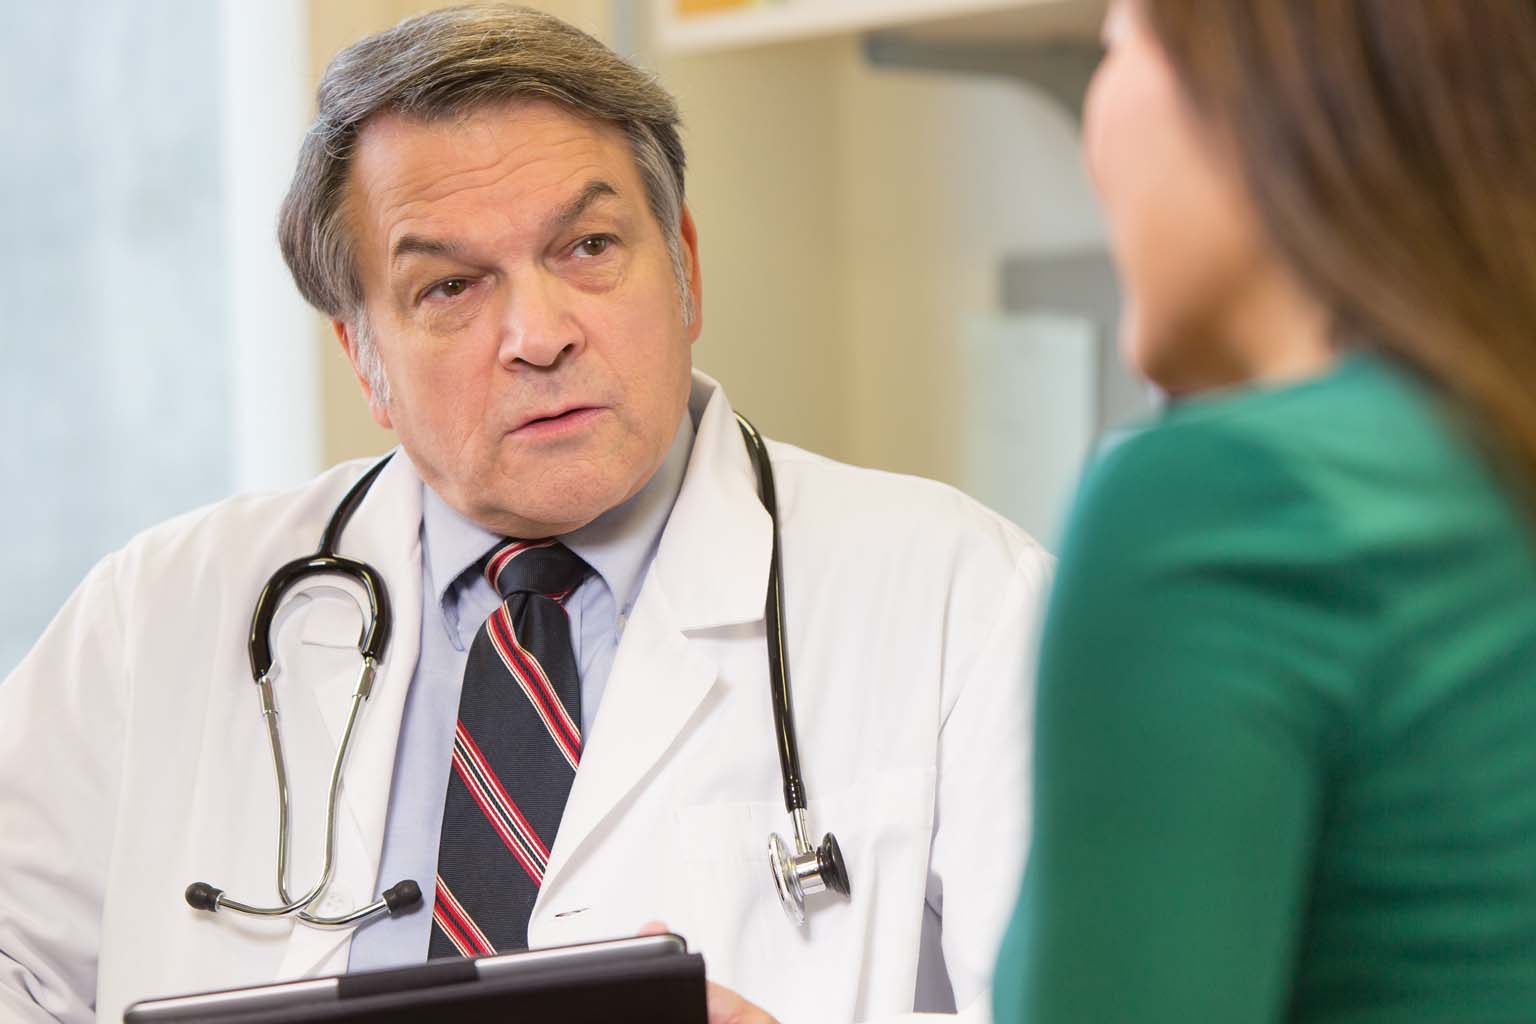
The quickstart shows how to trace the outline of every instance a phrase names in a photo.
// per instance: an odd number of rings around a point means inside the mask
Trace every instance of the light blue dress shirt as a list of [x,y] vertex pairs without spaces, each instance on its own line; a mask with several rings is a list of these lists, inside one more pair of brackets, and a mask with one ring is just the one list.
[[[406,878],[418,880],[423,894],[422,906],[397,918],[388,917],[360,927],[350,949],[349,971],[423,963],[429,945],[439,836],[446,795],[460,692],[469,647],[480,627],[502,600],[474,565],[503,539],[461,516],[424,484],[421,534],[423,603],[420,654],[404,707],[381,856],[379,890]],[[695,428],[686,412],[664,463],[636,496],[561,540],[596,571],[567,600],[572,639],[581,679],[581,733],[588,742],[618,644],[680,489],[692,447]]]

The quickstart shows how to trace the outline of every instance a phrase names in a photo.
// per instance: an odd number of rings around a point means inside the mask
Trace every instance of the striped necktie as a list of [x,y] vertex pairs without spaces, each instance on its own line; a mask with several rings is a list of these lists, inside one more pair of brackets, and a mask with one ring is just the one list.
[[429,956],[476,956],[526,947],[528,924],[581,754],[579,677],[564,602],[591,570],[580,558],[555,540],[508,541],[491,552],[483,572],[505,600],[478,631],[469,651],[459,709],[439,852]]

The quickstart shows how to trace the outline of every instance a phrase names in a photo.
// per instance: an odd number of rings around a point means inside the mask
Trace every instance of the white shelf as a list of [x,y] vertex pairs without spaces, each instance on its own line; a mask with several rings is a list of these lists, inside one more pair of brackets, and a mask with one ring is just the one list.
[[931,42],[999,46],[1058,38],[1095,39],[1108,0],[780,0],[743,9],[685,16],[677,14],[673,0],[654,0],[660,45],[671,53],[702,53],[805,40],[844,34],[894,31],[909,39]]

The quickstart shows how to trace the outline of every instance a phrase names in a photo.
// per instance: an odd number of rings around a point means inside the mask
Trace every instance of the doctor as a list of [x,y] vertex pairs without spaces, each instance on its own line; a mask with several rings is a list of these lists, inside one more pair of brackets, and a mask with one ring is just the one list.
[[[301,291],[331,317],[376,419],[401,441],[339,538],[340,554],[374,566],[388,585],[394,626],[351,750],[336,817],[335,875],[311,913],[341,915],[406,877],[421,883],[421,907],[354,929],[192,910],[182,890],[201,879],[250,904],[279,903],[273,762],[246,654],[251,609],[273,569],[313,550],[334,508],[371,463],[343,464],[291,493],[234,499],[158,526],[97,565],[0,693],[0,1019],[114,1022],[138,998],[421,960],[478,932],[545,946],[627,934],[661,919],[707,956],[716,1021],[887,1021],[953,1001],[969,1020],[985,1020],[989,972],[1022,858],[1024,691],[1018,683],[1048,558],[1018,530],[946,486],[853,468],[772,443],[783,551],[786,638],[812,830],[837,834],[852,890],[809,897],[803,926],[784,912],[767,868],[767,837],[788,832],[771,709],[763,612],[773,533],[742,438],[720,385],[690,369],[702,295],[697,232],[683,201],[683,157],[673,100],[643,74],[564,23],[525,10],[484,7],[433,12],[352,46],[330,65],[281,221],[282,246]],[[457,807],[467,722],[482,749],[523,756],[536,739],[470,707],[493,682],[483,652],[504,599],[485,563],[509,538],[545,539],[575,572],[565,594],[507,598],[557,608],[521,637],[557,692],[568,775],[533,791],[523,769],[504,771],[508,801],[554,810],[524,855],[485,839]],[[307,581],[284,599],[271,630],[279,720],[293,797],[287,887],[301,893],[321,874],[327,780],[356,680],[366,597],[348,580]],[[520,910],[475,893],[464,864],[533,883]]]

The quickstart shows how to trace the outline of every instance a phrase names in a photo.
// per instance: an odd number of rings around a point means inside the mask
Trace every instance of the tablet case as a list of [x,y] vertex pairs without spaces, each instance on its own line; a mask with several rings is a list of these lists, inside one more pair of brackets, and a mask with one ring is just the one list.
[[342,1000],[309,1006],[231,1013],[205,1018],[217,1024],[306,1024],[310,1022],[361,1024],[422,1024],[429,1021],[452,1021],[456,1024],[519,1024],[548,1021],[564,1024],[707,1024],[703,958],[698,954],[676,954],[657,958],[593,966],[571,965],[526,976],[441,983],[442,973],[423,970],[413,979],[410,970],[388,972],[390,990],[369,992],[383,974],[342,977]]

